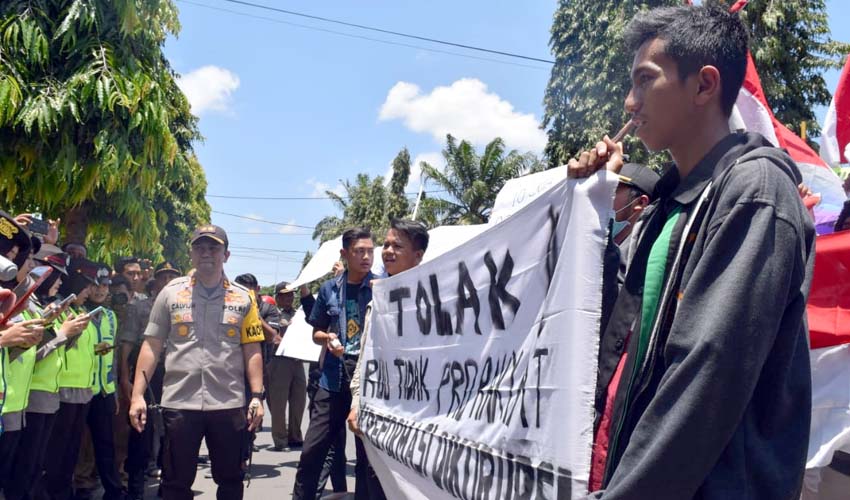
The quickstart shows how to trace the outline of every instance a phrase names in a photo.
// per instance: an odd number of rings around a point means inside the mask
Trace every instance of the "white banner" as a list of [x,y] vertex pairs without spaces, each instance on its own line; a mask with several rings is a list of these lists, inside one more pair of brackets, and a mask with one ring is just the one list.
[[604,171],[584,181],[560,182],[503,221],[448,252],[403,274],[374,282],[371,330],[363,351],[360,422],[365,433],[368,454],[389,498],[566,499],[585,496],[589,470],[601,299],[602,259],[607,223],[617,179]]
[[312,337],[313,327],[307,323],[303,308],[299,308],[293,316],[275,353],[276,356],[286,356],[307,361],[317,362],[321,354],[322,347],[313,342]]
[[529,203],[538,196],[563,180],[566,176],[566,165],[508,180],[498,194],[489,218],[489,224],[493,225],[498,223],[510,216]]

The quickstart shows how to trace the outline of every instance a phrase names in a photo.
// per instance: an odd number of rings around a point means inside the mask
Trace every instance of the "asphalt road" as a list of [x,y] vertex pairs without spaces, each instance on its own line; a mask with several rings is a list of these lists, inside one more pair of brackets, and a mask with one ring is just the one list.
[[[272,450],[272,441],[270,429],[270,416],[267,410],[263,429],[258,433],[256,441],[259,451],[254,452],[250,483],[244,490],[244,499],[261,499],[266,500],[291,498],[297,466],[301,449],[292,450],[288,449],[278,452]],[[196,498],[215,498],[216,486],[212,478],[209,464],[199,464],[193,488]],[[355,453],[353,436],[349,432],[346,443],[347,473],[348,491],[353,493],[346,495],[333,494],[328,487],[325,499],[353,499],[354,483],[354,461]],[[157,487],[155,480],[148,480],[145,499],[155,500]],[[305,414],[302,427],[305,433],[309,420],[309,416]],[[201,454],[206,455],[206,448],[202,443]]]

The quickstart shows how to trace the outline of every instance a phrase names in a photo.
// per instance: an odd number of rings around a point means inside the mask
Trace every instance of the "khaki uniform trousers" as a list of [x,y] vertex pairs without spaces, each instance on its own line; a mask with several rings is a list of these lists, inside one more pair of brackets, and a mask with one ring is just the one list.
[[[306,375],[303,361],[289,357],[279,356],[272,356],[268,363],[269,385],[267,391],[268,406],[271,413],[272,427],[272,435],[275,446],[285,447],[290,443],[299,443],[303,442],[301,427],[302,420],[306,404]],[[287,418],[286,410],[288,406],[289,413]]]

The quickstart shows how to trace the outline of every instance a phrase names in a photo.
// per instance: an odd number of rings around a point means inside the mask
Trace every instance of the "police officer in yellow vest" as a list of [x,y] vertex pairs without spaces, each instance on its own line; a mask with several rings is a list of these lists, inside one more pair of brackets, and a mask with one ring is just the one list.
[[[47,447],[44,468],[44,486],[51,499],[60,500],[72,498],[72,479],[79,452],[82,431],[85,425],[90,403],[94,394],[92,389],[98,361],[94,350],[94,346],[98,333],[94,323],[90,322],[79,336],[65,344],[62,369],[58,379],[60,405]],[[73,315],[90,317],[83,306],[96,287],[96,264],[88,260],[71,258],[68,269],[69,277],[60,288],[60,295],[67,296],[73,293],[78,295],[69,310]]]
[[63,308],[56,307],[58,290],[67,275],[68,256],[55,246],[44,244],[35,258],[37,265],[47,265],[53,268],[53,272],[36,290],[31,308],[23,314],[27,317],[45,319],[45,333],[35,352],[35,361],[26,404],[25,427],[17,447],[8,481],[4,482],[3,492],[7,500],[18,500],[32,497],[33,487],[41,472],[47,443],[60,405],[58,379],[62,366],[65,342],[81,333],[88,323],[88,317],[67,315]]
[[84,274],[94,274],[95,283],[84,306],[89,313],[101,307],[104,312],[93,316],[91,322],[95,333],[90,337],[91,349],[95,354],[95,362],[91,388],[93,394],[86,417],[89,432],[84,434],[79,458],[74,473],[75,499],[87,498],[91,496],[96,488],[98,476],[104,491],[103,500],[122,500],[125,494],[115,460],[115,445],[113,427],[113,417],[116,412],[116,370],[113,353],[118,325],[116,312],[104,306],[109,294],[110,277],[113,271],[108,266],[99,262],[84,268]]
[[[27,403],[35,358],[36,345],[41,339],[44,327],[38,319],[25,312],[10,319],[11,324],[27,322],[25,328],[34,334],[27,339],[5,347],[0,351],[4,364],[4,370],[2,376],[6,384],[2,411],[3,433],[0,437],[0,490],[8,479],[16,450],[25,425],[24,414]],[[6,257],[14,260],[19,269],[16,278],[2,283],[5,288],[16,288],[21,282],[23,287],[28,287],[29,283],[28,273],[34,266],[30,253],[35,244],[41,245],[39,241],[31,238],[17,223],[7,228],[18,230],[14,234],[20,238],[16,245],[17,251],[7,251]],[[3,332],[7,344],[11,339],[7,332]],[[9,223],[8,218],[0,222]],[[26,239],[30,239],[28,246]]]
[[[217,499],[222,500],[241,499],[243,494],[242,449],[246,433],[260,426],[263,414],[263,371],[261,349],[264,333],[248,289],[227,280],[222,268],[229,256],[227,235],[221,227],[207,224],[196,229],[192,234],[190,257],[196,273],[172,281],[160,292],[154,304],[136,366],[130,413],[131,422],[139,433],[143,430],[147,417],[145,394],[148,380],[164,347],[167,352],[162,402],[166,435],[163,459],[162,494],[164,500],[188,500],[193,498],[191,487],[196,474],[197,460],[201,440],[205,438],[209,453],[213,478],[218,486]],[[250,398],[246,419],[245,388],[246,377],[250,386]]]
[[[43,330],[38,320],[30,320],[11,322],[8,318],[4,318],[0,328],[0,413],[5,406],[8,375],[7,371],[11,369],[9,357],[11,347],[19,351],[40,341]],[[35,241],[27,231],[10,215],[0,210],[0,254],[17,265],[19,275],[28,273],[27,266],[31,267],[31,261],[28,265],[29,256]],[[15,414],[10,414],[7,409],[7,419],[0,418],[0,448],[2,445],[4,428],[19,429],[21,424],[17,419]],[[10,290],[14,289],[18,284],[17,276],[3,278],[9,280],[0,283],[3,288]],[[15,439],[13,435],[5,439]]]

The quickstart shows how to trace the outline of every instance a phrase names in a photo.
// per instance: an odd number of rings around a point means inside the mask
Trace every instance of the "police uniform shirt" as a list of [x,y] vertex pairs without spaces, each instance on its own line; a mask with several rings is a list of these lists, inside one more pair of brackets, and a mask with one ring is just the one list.
[[162,407],[189,410],[220,410],[244,407],[246,373],[241,344],[262,342],[264,337],[256,306],[247,289],[226,279],[211,290],[187,276],[173,280],[160,292],[153,306],[144,336],[164,340],[166,357]]
[[141,301],[128,303],[125,307],[124,312],[125,318],[119,318],[119,330],[118,337],[119,342],[126,343],[138,347],[142,344],[143,336],[149,320],[154,301],[151,297]]

